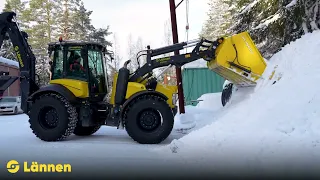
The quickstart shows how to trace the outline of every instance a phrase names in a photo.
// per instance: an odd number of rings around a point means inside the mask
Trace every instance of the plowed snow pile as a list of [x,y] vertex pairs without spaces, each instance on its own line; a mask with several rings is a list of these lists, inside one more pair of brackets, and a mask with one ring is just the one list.
[[[318,172],[320,168],[320,30],[313,33],[307,34],[300,39],[286,46],[269,61],[263,78],[253,92],[248,96],[237,102],[233,102],[224,108],[225,110],[219,114],[219,118],[215,120],[210,124],[185,136],[178,140],[173,141],[171,145],[158,150],[167,157],[177,158],[177,160],[182,160],[187,164],[192,164],[199,168],[204,167],[209,167],[216,170],[230,168],[234,168],[238,170],[252,170],[256,172],[267,172],[276,170],[281,173],[293,172],[297,173],[302,172],[299,170]],[[282,78],[274,85],[268,79],[271,73],[277,64],[276,74],[282,74]],[[211,120],[215,114],[205,116]]]
[[[188,134],[192,131],[199,129],[214,121],[214,120],[218,118],[217,114],[220,114],[221,111],[223,111],[223,106],[222,106],[220,98],[221,98],[221,93],[211,93],[207,94],[204,94],[200,97],[197,99],[201,101],[196,105],[198,106],[186,106],[185,109],[185,113],[183,114],[177,114],[175,117],[174,131],[184,134]],[[208,118],[208,117],[212,117],[213,118]],[[211,115],[214,114],[214,116]]]

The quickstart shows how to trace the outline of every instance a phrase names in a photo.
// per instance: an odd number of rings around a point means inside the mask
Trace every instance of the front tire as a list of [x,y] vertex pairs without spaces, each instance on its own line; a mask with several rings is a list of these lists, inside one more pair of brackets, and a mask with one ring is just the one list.
[[135,141],[141,144],[156,144],[160,143],[167,138],[170,134],[173,128],[174,122],[174,116],[172,110],[164,99],[157,96],[151,95],[144,95],[137,98],[130,103],[126,109],[124,115],[124,122],[125,128],[129,136]]
[[59,95],[55,94],[45,94],[36,99],[32,106],[29,116],[30,116],[29,123],[33,133],[40,139],[44,141],[60,141],[65,139],[73,133],[76,126],[78,120],[77,115],[76,108],[69,103],[65,98]]

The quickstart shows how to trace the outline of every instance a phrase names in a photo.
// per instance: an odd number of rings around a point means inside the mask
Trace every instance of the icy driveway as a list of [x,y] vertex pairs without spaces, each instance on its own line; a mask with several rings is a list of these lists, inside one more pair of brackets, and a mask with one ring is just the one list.
[[150,174],[150,170],[157,171],[161,170],[165,171],[175,169],[174,162],[166,162],[164,157],[161,157],[151,150],[155,148],[169,143],[174,139],[179,139],[182,135],[173,131],[167,140],[161,144],[157,145],[142,145],[135,142],[128,136],[125,130],[119,130],[113,127],[103,127],[95,134],[89,137],[79,137],[72,135],[66,141],[58,142],[44,142],[35,137],[31,130],[27,121],[28,119],[26,115],[22,115],[0,116],[0,131],[1,135],[0,142],[1,151],[0,156],[1,167],[0,174],[7,173],[6,166],[7,161],[14,159],[19,162],[26,161],[36,161],[40,163],[70,163],[74,173],[99,173],[104,172],[109,175],[110,173],[123,174],[124,168],[127,175],[128,170],[134,171],[135,175],[144,174]]

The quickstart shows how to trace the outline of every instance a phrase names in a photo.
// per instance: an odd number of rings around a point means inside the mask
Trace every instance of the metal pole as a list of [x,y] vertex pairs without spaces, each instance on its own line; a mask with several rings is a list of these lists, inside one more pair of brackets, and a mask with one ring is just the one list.
[[[185,114],[184,97],[182,81],[181,68],[182,67],[177,67],[176,65],[176,77],[178,89],[179,110],[180,114]],[[178,42],[178,33],[177,28],[176,11],[175,0],[169,0],[170,5],[170,9],[171,19],[172,28],[173,44],[179,43]],[[178,50],[174,52],[175,55],[179,55],[179,51]]]

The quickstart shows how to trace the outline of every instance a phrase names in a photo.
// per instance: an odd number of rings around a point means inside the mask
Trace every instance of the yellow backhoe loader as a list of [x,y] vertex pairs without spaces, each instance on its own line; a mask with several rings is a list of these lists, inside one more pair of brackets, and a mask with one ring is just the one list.
[[[108,52],[105,46],[96,42],[66,41],[62,39],[48,44],[48,53],[53,60],[51,64],[51,79],[49,85],[41,87],[37,84],[35,69],[35,57],[28,43],[28,34],[20,30],[15,20],[16,13],[11,12],[0,13],[0,47],[4,40],[10,37],[20,68],[20,76],[16,77],[5,74],[0,76],[0,96],[15,80],[20,79],[21,84],[21,108],[29,117],[30,126],[35,136],[44,141],[58,141],[63,140],[72,134],[80,136],[88,136],[93,134],[103,125],[126,129],[129,136],[138,143],[147,144],[158,144],[168,137],[172,130],[174,123],[174,117],[177,112],[176,102],[177,98],[177,87],[159,83],[153,73],[154,69],[167,66],[182,66],[187,63],[197,60],[202,59],[208,62],[208,67],[217,72],[223,77],[239,85],[253,85],[262,73],[265,67],[263,60],[247,33],[244,33],[227,38],[220,38],[215,41],[210,41],[203,38],[155,49],[151,49],[149,45],[146,50],[138,54],[137,59],[142,55],[146,56],[147,62],[131,74],[127,67],[131,60],[126,61],[123,66],[114,76],[112,89],[108,89],[107,82],[105,58]],[[187,47],[194,47],[191,53],[157,58],[154,57],[183,49]],[[111,91],[110,101],[106,101],[106,95]]]

